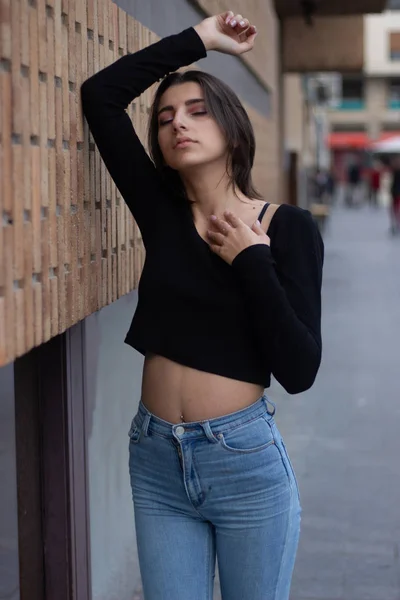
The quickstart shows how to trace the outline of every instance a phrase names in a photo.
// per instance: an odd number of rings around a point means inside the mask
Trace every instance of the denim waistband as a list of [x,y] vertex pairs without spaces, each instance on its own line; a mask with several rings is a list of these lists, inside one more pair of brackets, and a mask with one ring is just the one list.
[[[180,434],[185,433],[185,438],[193,438],[205,436],[210,431],[214,436],[225,432],[238,426],[254,420],[266,414],[272,419],[275,412],[275,404],[264,395],[256,401],[256,402],[242,410],[212,419],[194,422],[186,422],[175,424],[166,421],[154,415],[140,401],[137,415],[134,419],[135,426],[139,429],[146,435],[151,434],[169,438],[175,438],[177,433]],[[273,410],[269,410],[269,404]]]

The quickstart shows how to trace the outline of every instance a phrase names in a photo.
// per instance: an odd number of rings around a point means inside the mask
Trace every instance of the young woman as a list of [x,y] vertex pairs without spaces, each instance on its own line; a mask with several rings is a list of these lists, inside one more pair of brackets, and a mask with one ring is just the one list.
[[309,213],[287,205],[269,207],[254,189],[251,174],[255,149],[254,134],[248,117],[237,96],[220,80],[200,71],[170,74],[160,83],[151,112],[149,139],[152,161],[141,146],[125,109],[133,99],[161,78],[203,57],[211,50],[239,55],[253,48],[256,30],[245,18],[230,12],[206,19],[198,25],[119,60],[85,82],[81,88],[84,112],[105,164],[139,225],[146,249],[146,260],[139,288],[139,302],[126,342],[145,355],[141,403],[130,430],[130,468],[140,566],[146,600],[211,600],[217,555],[223,600],[287,600],[299,535],[300,509],[296,480],[282,439],[274,421],[274,406],[263,394],[272,373],[290,394],[301,392],[313,384],[321,359],[320,298],[323,255],[322,241]]

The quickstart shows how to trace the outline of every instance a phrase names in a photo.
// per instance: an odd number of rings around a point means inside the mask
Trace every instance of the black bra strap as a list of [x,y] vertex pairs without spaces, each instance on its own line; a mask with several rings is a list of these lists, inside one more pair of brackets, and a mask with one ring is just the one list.
[[266,212],[266,211],[270,205],[271,204],[267,202],[263,207],[258,218],[258,221],[261,223],[264,216]]

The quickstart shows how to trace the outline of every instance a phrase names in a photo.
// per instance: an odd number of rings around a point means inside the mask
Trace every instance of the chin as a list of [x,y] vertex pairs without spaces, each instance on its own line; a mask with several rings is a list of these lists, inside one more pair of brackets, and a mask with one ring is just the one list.
[[178,160],[170,161],[169,165],[171,168],[180,172],[184,172],[185,170],[189,170],[198,167],[200,167],[210,161],[206,160],[199,160],[199,158],[187,156],[183,156]]

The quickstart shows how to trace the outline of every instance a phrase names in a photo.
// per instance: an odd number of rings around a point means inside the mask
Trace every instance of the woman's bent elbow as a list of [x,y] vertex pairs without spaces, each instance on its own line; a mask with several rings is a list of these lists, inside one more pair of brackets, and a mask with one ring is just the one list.
[[316,379],[321,363],[321,348],[315,348],[315,351],[305,361],[304,357],[295,359],[289,362],[286,366],[284,373],[274,374],[275,377],[285,390],[287,393],[292,395],[299,394],[308,390],[312,387]]

